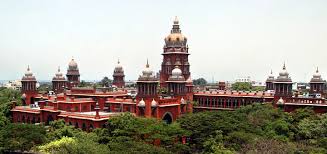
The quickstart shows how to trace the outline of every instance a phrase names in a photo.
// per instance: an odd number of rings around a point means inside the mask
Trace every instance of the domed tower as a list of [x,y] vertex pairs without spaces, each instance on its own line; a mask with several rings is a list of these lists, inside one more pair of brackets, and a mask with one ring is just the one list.
[[318,66],[316,70],[316,71],[311,79],[309,83],[310,85],[310,94],[319,94],[323,95],[324,93],[325,82],[322,78],[320,72],[319,74]]
[[142,71],[142,75],[140,75],[137,81],[137,87],[136,104],[137,108],[136,109],[136,114],[140,116],[151,117],[151,102],[158,99],[157,90],[158,83],[159,83],[157,78],[155,76],[148,63],[147,61],[146,68]]
[[30,69],[29,65],[27,69],[27,70],[21,81],[22,85],[22,97],[23,105],[35,104],[34,103],[34,99],[37,94],[37,90],[36,85],[37,82],[35,77]]
[[177,66],[179,67],[179,68],[182,72],[183,78],[184,76],[187,80],[189,78],[190,74],[190,65],[188,61],[188,57],[189,55],[188,50],[187,39],[181,32],[179,22],[177,18],[177,16],[173,22],[173,26],[171,32],[165,39],[165,44],[163,50],[165,51],[162,53],[163,57],[163,61],[161,65],[160,78],[160,85],[167,88],[167,84],[166,82],[171,75],[173,69]]
[[73,87],[77,87],[80,82],[80,76],[79,69],[77,63],[73,60],[75,59],[72,59],[69,64],[68,67],[66,77],[67,75],[67,85],[70,90]]
[[274,84],[275,78],[274,78],[272,70],[271,70],[270,74],[267,79],[266,82],[266,91],[273,90],[274,90]]
[[58,70],[54,77],[53,76],[52,83],[52,90],[56,93],[60,93],[64,92],[64,88],[66,87],[66,80],[62,73],[60,71],[60,67],[58,67]]
[[113,85],[114,85],[119,88],[123,88],[125,85],[124,76],[125,78],[124,71],[122,65],[121,65],[119,60],[118,59],[118,63],[114,70],[113,77]]
[[281,97],[285,97],[287,98],[292,97],[292,80],[290,76],[289,78],[289,74],[286,69],[285,63],[284,63],[282,71],[280,72],[278,77],[277,78],[274,83],[275,97],[276,99],[280,99]]
[[175,66],[175,67],[172,71],[171,75],[170,76],[166,82],[168,86],[168,94],[170,94],[172,96],[185,96],[187,91],[186,86],[186,81],[182,73],[182,70],[178,67],[180,66]]

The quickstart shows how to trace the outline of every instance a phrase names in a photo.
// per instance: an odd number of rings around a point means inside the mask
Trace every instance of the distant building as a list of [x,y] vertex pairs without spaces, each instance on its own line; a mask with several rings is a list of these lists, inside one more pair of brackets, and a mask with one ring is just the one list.
[[122,65],[121,66],[119,59],[116,67],[115,67],[113,75],[113,85],[117,87],[118,88],[123,88],[125,87],[125,83],[124,76],[125,78],[124,71]]
[[80,81],[80,76],[79,69],[77,63],[73,60],[75,59],[72,59],[69,64],[68,67],[66,77],[67,75],[67,82],[68,80],[67,84],[69,90],[70,89],[73,87],[77,87],[79,85]]
[[15,80],[11,81],[7,81],[9,82],[2,84],[4,85],[2,86],[7,88],[16,90],[21,91],[22,85],[21,81],[19,80]]
[[234,81],[237,82],[239,82],[252,83],[252,81],[250,77],[251,76],[247,76],[247,77],[238,78]]

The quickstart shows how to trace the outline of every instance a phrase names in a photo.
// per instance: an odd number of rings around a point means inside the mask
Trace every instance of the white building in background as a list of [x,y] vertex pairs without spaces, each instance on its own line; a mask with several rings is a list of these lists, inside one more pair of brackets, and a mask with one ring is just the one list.
[[244,77],[238,78],[234,81],[236,82],[240,82],[251,83],[252,82],[250,76],[246,76],[248,77]]
[[6,83],[4,83],[4,87],[20,91],[22,87],[22,84],[20,80],[12,80],[14,81],[9,81]]

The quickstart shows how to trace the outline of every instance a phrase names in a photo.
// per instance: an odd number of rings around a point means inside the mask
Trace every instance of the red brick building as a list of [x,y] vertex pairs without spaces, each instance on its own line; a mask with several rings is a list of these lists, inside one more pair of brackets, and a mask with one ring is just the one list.
[[309,83],[310,83],[310,95],[308,96],[302,96],[296,95],[293,93],[292,86],[292,80],[287,70],[285,64],[284,64],[283,68],[276,80],[274,82],[274,87],[275,91],[274,100],[273,102],[276,107],[284,108],[282,109],[287,112],[291,112],[299,108],[309,107],[313,108],[314,111],[318,113],[323,113],[327,112],[327,104],[323,95],[324,93],[325,87],[324,89],[326,81],[322,80],[320,73],[319,75],[319,73],[318,68],[316,71]]
[[[123,112],[130,112],[138,116],[150,117],[158,119],[162,119],[170,123],[175,120],[183,113],[192,112],[193,86],[190,76],[188,58],[188,48],[186,44],[186,38],[180,33],[178,20],[176,18],[171,33],[165,40],[164,59],[164,63],[171,62],[171,64],[162,66],[161,75],[160,80],[150,68],[148,62],[137,82],[137,94],[135,98],[129,95],[124,88],[125,83],[124,78],[125,77],[123,68],[118,60],[118,65],[115,67],[113,77],[113,84],[121,90],[119,91],[109,91],[105,88],[77,88],[80,81],[80,75],[78,66],[73,58],[69,63],[66,76],[67,80],[63,76],[59,68],[52,80],[54,90],[57,95],[43,95],[37,93],[36,84],[36,80],[29,67],[22,80],[23,88],[22,90],[24,106],[16,106],[12,109],[13,119],[14,122],[32,123],[38,123],[42,122],[47,124],[51,121],[59,119],[64,119],[66,123],[85,130],[90,130],[104,125],[110,117],[117,115]],[[168,94],[160,94],[158,89],[160,84],[169,89]]]
[[121,65],[119,60],[118,59],[118,63],[114,70],[113,77],[113,85],[117,87],[117,88],[121,88],[125,87],[125,83],[124,78],[125,77],[124,72],[122,65]]
[[68,89],[71,89],[73,87],[77,87],[80,82],[80,76],[79,69],[77,63],[73,60],[75,59],[72,59],[69,64],[68,67],[66,77],[67,75],[67,83]]
[[233,110],[242,106],[257,103],[273,103],[276,107],[280,107],[289,112],[293,111],[297,108],[310,106],[314,108],[316,112],[327,112],[327,105],[325,99],[325,82],[321,77],[317,69],[310,82],[310,97],[301,97],[293,94],[292,86],[293,82],[288,73],[284,64],[283,68],[276,80],[272,74],[266,79],[266,91],[238,91],[226,90],[226,82],[219,82],[216,89],[207,91],[206,90],[193,92],[193,83],[190,72],[190,65],[188,61],[189,52],[188,51],[187,38],[182,35],[177,18],[174,21],[172,31],[165,39],[163,59],[159,73],[153,72],[148,62],[148,60],[144,68],[136,83],[137,93],[135,97],[129,94],[125,88],[124,71],[119,61],[114,70],[113,79],[113,84],[120,90],[116,91],[111,91],[107,88],[77,88],[80,81],[80,75],[77,63],[72,59],[69,63],[66,76],[67,81],[59,69],[52,80],[54,95],[45,94],[38,94],[36,86],[37,81],[29,67],[28,68],[22,79],[22,96],[23,106],[13,106],[12,112],[13,116],[13,122],[34,123],[43,123],[47,124],[51,121],[59,119],[64,119],[66,123],[87,131],[94,128],[103,127],[109,118],[120,114],[124,112],[129,112],[137,116],[160,119],[170,123],[183,114],[195,111],[214,110]]

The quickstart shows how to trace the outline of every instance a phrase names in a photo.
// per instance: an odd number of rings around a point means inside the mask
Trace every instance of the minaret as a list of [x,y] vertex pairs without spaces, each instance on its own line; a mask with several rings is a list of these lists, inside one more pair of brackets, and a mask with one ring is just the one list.
[[322,78],[320,72],[319,74],[318,66],[314,74],[309,83],[310,85],[310,94],[319,94],[323,95],[324,93],[325,82]]
[[173,69],[177,66],[178,66],[180,70],[181,68],[182,74],[187,80],[189,78],[190,74],[190,65],[188,61],[188,57],[189,55],[188,51],[187,38],[182,34],[180,28],[179,21],[176,16],[175,18],[171,32],[165,39],[165,44],[163,50],[164,52],[162,53],[163,57],[163,61],[161,65],[160,78],[160,85],[167,88],[167,84],[166,82],[170,76]]
[[118,88],[123,88],[125,85],[124,76],[125,78],[124,71],[122,65],[121,65],[119,60],[118,59],[118,63],[114,70],[113,77],[113,85],[114,85]]
[[52,89],[56,94],[64,92],[64,88],[66,87],[66,80],[62,73],[60,71],[60,67],[58,67],[58,70],[54,77],[53,76],[52,83]]
[[73,60],[75,59],[72,59],[69,64],[68,67],[66,77],[67,75],[67,85],[70,90],[73,87],[77,87],[80,82],[80,76],[79,69],[77,63]]
[[27,70],[21,81],[22,83],[22,97],[23,105],[35,104],[34,103],[34,99],[37,94],[37,90],[36,85],[37,82],[35,77],[30,69],[29,65],[27,69]]
[[284,63],[282,71],[280,72],[278,77],[277,78],[274,83],[275,97],[275,99],[281,99],[279,98],[283,97],[283,99],[292,97],[292,80],[290,76],[289,78],[289,74],[286,69],[285,63]]
[[137,108],[136,109],[136,114],[140,116],[151,117],[151,102],[158,99],[157,88],[159,82],[158,81],[153,72],[150,68],[148,61],[147,62],[145,69],[142,71],[142,75],[140,75],[137,81],[137,87],[136,104]]
[[274,78],[272,70],[271,70],[270,74],[267,79],[266,82],[266,91],[273,90],[274,90],[274,84],[275,78]]

